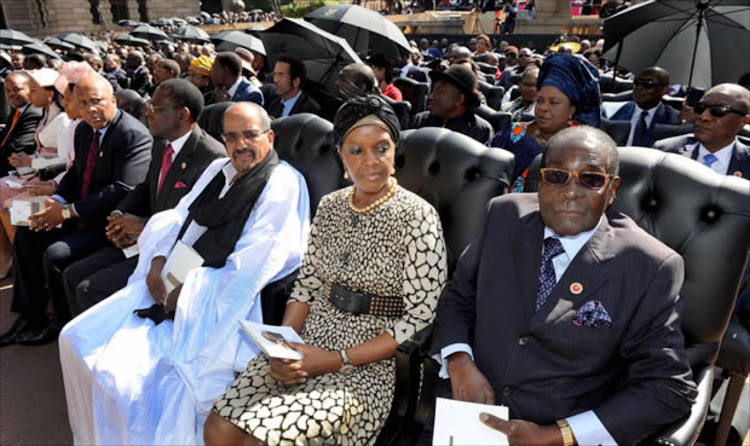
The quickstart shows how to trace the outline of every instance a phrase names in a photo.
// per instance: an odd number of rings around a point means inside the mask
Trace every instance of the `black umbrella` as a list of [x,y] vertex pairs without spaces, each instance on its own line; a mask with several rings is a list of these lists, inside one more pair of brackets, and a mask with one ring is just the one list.
[[389,58],[397,58],[404,57],[410,53],[411,48],[402,31],[392,22],[377,12],[355,5],[332,4],[317,9],[306,15],[305,19],[322,29],[345,39],[359,55],[382,53]]
[[187,21],[184,19],[176,17],[173,17],[170,19],[174,25],[175,26],[183,26],[187,24]]
[[659,66],[669,71],[672,83],[705,88],[724,82],[736,82],[741,74],[750,70],[750,2],[743,0],[653,0],[633,6],[604,20],[605,53],[604,57],[636,73],[649,66]]
[[151,25],[156,26],[173,26],[174,24],[171,19],[165,18],[160,18],[150,22]]
[[260,33],[269,57],[269,66],[274,66],[276,58],[281,54],[288,54],[302,60],[305,64],[308,79],[323,85],[332,92],[339,70],[350,63],[361,63],[361,60],[345,40],[320,29],[314,25],[303,20],[285,18],[265,31]]
[[202,24],[202,20],[199,19],[191,16],[192,17],[187,17],[187,23],[191,25],[198,25]]
[[242,47],[265,56],[266,54],[266,50],[263,41],[258,38],[240,31],[231,30],[226,32],[221,32],[211,36],[211,40],[217,44],[217,49],[223,51],[234,51],[235,48]]
[[134,28],[142,24],[138,22],[133,20],[128,19],[124,19],[117,22],[118,25],[123,27],[127,27]]
[[33,44],[34,40],[23,32],[18,31],[10,29],[0,29],[0,45],[5,49],[19,49],[23,46],[29,44]]
[[59,39],[55,37],[50,38],[45,38],[44,43],[49,47],[55,49],[59,49],[64,51],[67,50],[72,50],[76,48],[70,43],[64,42]]
[[169,37],[161,30],[153,26],[145,24],[135,28],[130,34],[135,37],[146,39],[151,41],[160,40],[169,40]]
[[70,32],[72,33],[65,33],[58,36],[61,41],[71,44],[75,47],[89,51],[97,51],[98,49],[97,45],[90,39],[80,34]]
[[178,29],[173,33],[173,37],[184,41],[195,42],[209,42],[209,35],[203,30],[194,26],[187,25]]
[[26,54],[32,54],[34,53],[41,54],[47,57],[55,58],[59,59],[60,57],[56,52],[46,45],[42,44],[33,44],[23,45],[22,52]]

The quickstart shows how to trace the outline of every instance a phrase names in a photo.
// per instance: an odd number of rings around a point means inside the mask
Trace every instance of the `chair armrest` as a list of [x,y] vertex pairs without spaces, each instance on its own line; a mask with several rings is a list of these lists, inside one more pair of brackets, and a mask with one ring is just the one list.
[[698,395],[695,402],[692,407],[689,415],[685,418],[669,426],[659,435],[655,439],[654,444],[670,446],[692,446],[696,441],[704,424],[711,399],[712,387],[714,375],[712,365],[709,365],[695,371],[694,377],[698,388]]

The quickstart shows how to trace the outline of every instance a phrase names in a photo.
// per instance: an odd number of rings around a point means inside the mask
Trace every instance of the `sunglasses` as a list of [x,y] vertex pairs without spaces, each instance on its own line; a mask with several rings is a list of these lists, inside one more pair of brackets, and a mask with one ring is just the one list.
[[579,184],[588,189],[599,191],[602,187],[606,185],[611,177],[611,175],[597,172],[571,172],[567,170],[554,168],[541,168],[540,172],[543,182],[555,186],[564,186],[570,181],[572,177],[576,177]]
[[745,113],[725,105],[710,105],[700,102],[694,107],[694,112],[698,115],[702,115],[704,111],[708,109],[711,115],[714,117],[720,118],[725,116],[729,113],[734,113],[741,116],[745,116]]
[[248,129],[241,132],[226,132],[221,135],[225,143],[234,143],[238,141],[241,137],[245,139],[249,140],[253,142],[257,141],[261,136],[269,132],[272,129],[267,129],[263,131],[259,131]]
[[649,89],[662,85],[657,82],[657,81],[650,79],[646,80],[635,80],[634,83],[635,86],[644,88]]

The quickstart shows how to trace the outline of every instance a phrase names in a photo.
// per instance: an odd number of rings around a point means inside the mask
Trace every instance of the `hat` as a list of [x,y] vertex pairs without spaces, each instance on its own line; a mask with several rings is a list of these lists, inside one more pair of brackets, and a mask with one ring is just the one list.
[[60,75],[59,71],[49,68],[40,68],[42,69],[30,70],[26,73],[41,87],[45,88],[54,86],[56,81]]
[[85,62],[70,61],[62,64],[60,68],[60,75],[54,83],[56,89],[62,94],[64,94],[69,84],[76,84],[84,77],[92,75],[96,73],[90,65]]
[[516,46],[510,45],[511,46],[507,46],[504,51],[504,54],[510,52],[514,53],[517,57],[519,54],[519,50]]
[[450,83],[458,89],[466,96],[466,105],[469,107],[476,107],[480,105],[480,100],[476,93],[477,79],[471,69],[461,64],[454,64],[444,71],[438,71],[434,70],[430,72],[430,77],[434,83],[443,80]]
[[573,41],[563,42],[554,45],[550,47],[550,52],[559,52],[562,47],[566,47],[570,49],[572,53],[578,53],[581,48],[581,44],[577,42]]
[[214,58],[205,55],[201,55],[201,56],[192,60],[188,70],[204,76],[209,76],[214,62]]
[[601,118],[601,112],[600,108],[601,98],[599,86],[599,71],[584,58],[578,55],[552,53],[545,59],[538,75],[537,86],[539,90],[545,86],[553,86],[565,94],[576,109],[573,119],[581,124],[585,124],[595,127],[599,127]]
[[336,147],[340,147],[346,136],[355,128],[362,125],[377,125],[386,129],[395,143],[398,144],[401,129],[398,117],[391,106],[381,97],[377,95],[366,95],[352,98],[341,106],[336,113],[333,124],[333,131],[331,135],[333,142]]
[[242,65],[242,69],[250,72],[252,76],[256,76],[257,74],[253,68],[251,61],[255,58],[251,51],[245,48],[241,47],[236,47],[235,51],[240,57]]

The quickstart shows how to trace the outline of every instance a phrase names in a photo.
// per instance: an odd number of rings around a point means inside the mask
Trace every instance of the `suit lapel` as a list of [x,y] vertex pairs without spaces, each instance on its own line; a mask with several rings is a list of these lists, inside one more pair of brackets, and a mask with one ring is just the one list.
[[620,108],[617,112],[613,114],[611,120],[625,120],[629,121],[631,120],[634,109],[635,106],[633,102],[628,102]]
[[736,171],[740,173],[741,177],[747,178],[747,171],[750,170],[750,147],[743,144],[738,140],[736,140],[729,166],[728,168],[727,175],[735,175]]
[[514,243],[514,251],[516,259],[517,277],[526,279],[520,281],[521,296],[520,297],[525,321],[529,321],[535,313],[537,291],[541,261],[544,228],[538,211],[531,212],[522,218],[520,222],[520,232]]
[[[175,158],[164,179],[161,191],[153,202],[157,204],[156,208],[161,208],[162,201],[166,200],[170,193],[174,190],[174,186],[184,171],[189,168],[194,154],[196,150],[197,143],[201,136],[200,129],[196,126]],[[157,189],[158,187],[158,179],[157,181]]]

